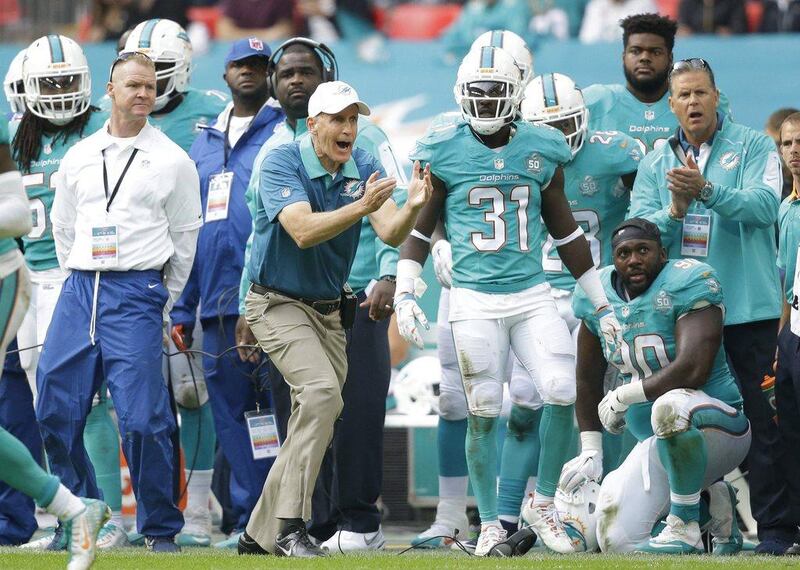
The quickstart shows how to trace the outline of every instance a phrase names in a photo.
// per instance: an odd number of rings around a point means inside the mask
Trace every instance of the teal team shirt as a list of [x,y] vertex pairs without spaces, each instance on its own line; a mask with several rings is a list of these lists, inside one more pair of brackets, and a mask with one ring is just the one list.
[[[629,189],[625,188],[620,177],[635,172],[644,155],[635,139],[616,131],[588,131],[585,136],[585,143],[575,157],[564,166],[564,191],[576,222],[582,227],[590,247],[595,266],[603,266],[611,263],[611,232],[624,218],[629,206]],[[559,257],[555,244],[545,230],[542,264],[548,281],[554,288],[569,291],[574,289],[576,281]]]
[[453,249],[453,285],[488,293],[514,293],[545,282],[540,253],[542,246],[541,193],[548,185],[557,167],[573,158],[564,135],[553,128],[521,122],[515,123],[516,132],[507,145],[499,149],[489,149],[475,137],[467,123],[459,122],[431,130],[417,143],[409,158],[431,164],[431,171],[447,188],[444,217],[446,233]]
[[[621,362],[613,364],[620,370],[620,378],[624,384],[641,381],[674,361],[676,354],[675,326],[679,318],[703,306],[714,305],[723,308],[723,290],[715,270],[707,264],[693,259],[670,259],[646,291],[631,301],[621,299],[611,281],[617,277],[613,265],[600,269],[600,278],[606,294],[623,329],[623,343],[621,347]],[[742,398],[727,364],[724,349],[719,346],[709,378],[700,389],[708,395],[741,410]],[[631,405],[626,414],[626,423],[632,434],[640,441],[653,435],[650,418],[653,401]],[[573,304],[575,314],[595,336],[604,342],[595,308],[580,286],[576,286]]]
[[[636,139],[647,153],[663,145],[678,127],[677,119],[670,109],[668,100],[669,92],[656,102],[650,104],[639,101],[623,84],[593,84],[582,90],[586,105],[589,110],[589,128],[593,130],[617,130]],[[718,111],[724,116],[730,113],[728,98],[721,94]]]
[[[33,271],[42,271],[57,268],[59,264],[57,258],[50,216],[55,195],[55,176],[66,153],[75,143],[99,130],[108,118],[108,114],[102,111],[86,111],[92,113],[81,135],[75,133],[66,138],[50,133],[43,133],[41,137],[41,148],[39,156],[32,162],[29,170],[22,172],[22,179],[31,210],[32,222],[32,231],[22,238],[25,250],[24,255],[27,266]],[[11,131],[15,134],[19,124],[19,120],[13,120],[10,124]],[[21,171],[23,166],[18,165]]]
[[[713,139],[702,175],[714,184],[711,195],[705,204],[693,201],[686,219],[690,223],[684,232],[684,222],[670,218],[668,212],[671,196],[666,179],[666,172],[682,164],[669,145],[665,145],[648,154],[641,162],[632,193],[629,217],[644,217],[655,223],[662,232],[662,239],[670,257],[694,257],[714,267],[726,293],[727,307],[725,325],[731,325],[778,318],[781,311],[781,289],[776,265],[775,224],[777,220],[781,190],[781,163],[774,142],[764,134],[725,119]],[[708,229],[707,237],[700,240],[707,243],[706,255],[697,254],[697,225],[691,225],[691,221],[703,223]]]
[[[0,238],[0,255],[4,254],[11,250],[16,249],[17,245],[13,238]],[[9,145],[9,134],[7,122],[0,119],[0,145]]]
[[[188,153],[202,126],[213,125],[219,115],[227,106],[229,99],[227,95],[215,90],[202,90],[189,87],[183,95],[183,99],[180,104],[168,113],[152,114],[147,118],[150,124],[161,131]],[[99,105],[101,109],[110,110],[110,99],[106,96],[101,99]]]
[[[365,289],[371,280],[386,275],[395,275],[398,256],[398,250],[386,244],[379,239],[367,217],[362,220],[358,247],[347,283],[357,292]],[[354,147],[364,150],[377,159],[388,176],[395,176],[398,180],[398,188],[393,197],[399,205],[405,200],[405,177],[390,148],[388,140],[383,130],[367,119],[359,116],[358,132]],[[272,136],[263,144],[254,162],[253,172],[245,194],[245,199],[252,216],[255,220],[261,166],[266,156],[271,150],[302,138],[308,133],[305,119],[299,119],[294,130],[285,120],[276,126]],[[239,314],[244,314],[244,300],[250,285],[246,268],[241,279],[239,298]],[[248,266],[252,248],[253,236],[252,231],[245,249],[244,268]]]
[[778,218],[779,226],[779,245],[777,261],[777,266],[785,272],[784,283],[784,293],[787,302],[791,304],[793,300],[793,291],[798,252],[798,247],[800,243],[800,200],[790,194],[780,205]]

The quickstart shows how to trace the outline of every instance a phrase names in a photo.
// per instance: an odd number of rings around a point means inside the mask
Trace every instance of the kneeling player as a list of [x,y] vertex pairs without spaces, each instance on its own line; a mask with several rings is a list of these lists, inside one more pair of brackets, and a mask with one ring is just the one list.
[[[598,459],[601,427],[618,434],[626,425],[639,442],[621,466],[603,480],[598,505],[597,539],[603,552],[702,553],[699,523],[700,493],[738,465],[747,454],[751,437],[748,419],[743,414],[741,396],[729,370],[721,343],[724,311],[721,288],[712,267],[693,259],[668,260],[656,225],[636,217],[619,225],[612,234],[613,265],[600,270],[603,287],[623,327],[623,341],[610,360],[619,370],[623,385],[603,396],[603,378],[607,365],[603,339],[591,304],[579,286],[575,291],[574,311],[582,321],[578,338],[577,377],[577,411],[583,449],[580,456],[565,465],[559,485],[566,490],[587,479],[598,479],[603,472]],[[730,512],[711,523],[715,554],[741,549],[741,535]],[[651,539],[651,529],[666,516],[666,527]]]

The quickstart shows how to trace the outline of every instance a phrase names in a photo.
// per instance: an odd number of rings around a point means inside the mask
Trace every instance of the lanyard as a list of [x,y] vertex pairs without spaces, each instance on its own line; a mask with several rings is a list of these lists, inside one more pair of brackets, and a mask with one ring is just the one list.
[[108,192],[108,178],[105,157],[105,150],[102,151],[103,161],[103,174],[104,190],[107,202],[106,212],[108,212],[111,204],[113,203],[122,182],[139,149],[135,147],[123,170],[110,196]]
[[227,167],[230,149],[231,149],[229,142],[229,133],[231,121],[233,114],[233,109],[231,109],[226,126],[224,133],[224,154],[223,173]]

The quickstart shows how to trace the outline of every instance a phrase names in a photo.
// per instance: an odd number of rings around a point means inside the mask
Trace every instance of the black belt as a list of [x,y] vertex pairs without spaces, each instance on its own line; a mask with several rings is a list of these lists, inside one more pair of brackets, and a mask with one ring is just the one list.
[[314,300],[300,297],[275,289],[252,283],[250,288],[255,294],[262,295],[273,293],[281,295],[300,302],[312,308],[323,315],[329,315],[338,310],[340,306],[340,300]]

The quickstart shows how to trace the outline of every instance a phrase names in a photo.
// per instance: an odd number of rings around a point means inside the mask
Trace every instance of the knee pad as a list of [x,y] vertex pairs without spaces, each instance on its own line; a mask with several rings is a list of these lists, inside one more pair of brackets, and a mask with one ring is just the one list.
[[514,405],[530,410],[537,410],[543,406],[543,401],[535,385],[526,373],[524,379],[516,370],[509,384],[509,393],[511,401]]
[[659,438],[666,438],[687,431],[690,426],[689,406],[687,406],[691,393],[684,389],[678,389],[669,391],[656,399],[653,405],[651,415],[651,424],[654,434]]
[[473,415],[484,418],[491,418],[498,417],[502,411],[503,393],[503,384],[498,382],[488,381],[482,381],[467,388],[467,399],[469,403],[469,412]]
[[576,381],[574,376],[553,376],[542,379],[542,393],[541,398],[545,404],[558,405],[562,406],[574,404],[576,400]]
[[440,391],[439,398],[439,414],[441,418],[450,421],[457,421],[465,419],[468,413],[466,395],[462,392],[448,391]]

